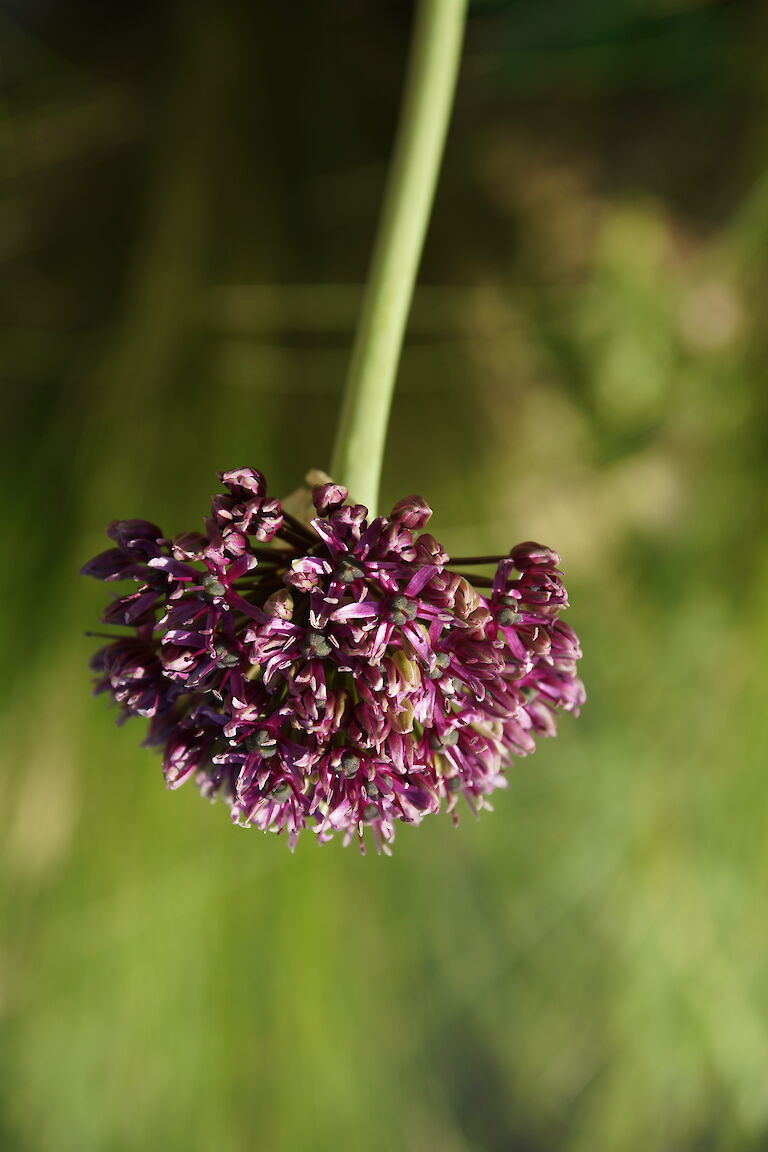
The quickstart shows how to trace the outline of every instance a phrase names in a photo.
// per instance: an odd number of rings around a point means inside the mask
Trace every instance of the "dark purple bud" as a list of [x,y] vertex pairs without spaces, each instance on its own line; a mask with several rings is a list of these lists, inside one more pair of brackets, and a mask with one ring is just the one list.
[[532,541],[528,541],[515,546],[510,552],[510,557],[513,561],[516,568],[521,571],[527,568],[535,566],[550,567],[558,567],[560,563],[560,557],[554,550]]
[[368,513],[367,507],[358,504],[350,505],[345,504],[328,515],[330,523],[335,530],[350,534],[354,538],[358,538],[365,526]]
[[99,554],[87,562],[80,570],[80,574],[103,580],[113,580],[122,579],[129,570],[135,567],[130,561],[125,552],[119,549],[109,549]]
[[348,490],[340,485],[330,483],[322,485],[318,485],[312,488],[312,497],[313,503],[319,515],[325,516],[343,505],[348,498]]
[[201,559],[210,542],[207,536],[199,532],[188,532],[176,536],[172,543],[172,550],[174,558],[181,561],[191,561]]
[[415,559],[418,564],[432,564],[441,565],[447,563],[449,558],[448,554],[439,542],[430,533],[422,533],[415,542]]
[[105,611],[101,619],[106,623],[133,626],[139,626],[150,622],[154,624],[157,601],[157,592],[151,591],[139,591],[131,595],[116,599]]
[[241,498],[250,498],[264,496],[267,488],[264,476],[255,469],[246,467],[218,473],[218,478],[230,491],[234,495]]
[[552,605],[562,607],[567,606],[567,597],[565,589],[558,576],[541,567],[532,567],[524,570],[516,585],[521,597],[521,603],[535,605]]
[[107,535],[118,544],[121,549],[133,558],[147,558],[159,555],[160,551],[159,544],[163,538],[161,529],[150,521],[134,520],[113,521],[107,528]]
[[419,530],[425,526],[432,516],[432,510],[421,497],[414,495],[403,499],[394,506],[390,515],[390,520],[398,521],[408,528],[414,530]]
[[264,500],[258,514],[251,523],[249,530],[257,539],[263,542],[271,541],[282,528],[284,523],[284,518],[281,504],[275,500]]

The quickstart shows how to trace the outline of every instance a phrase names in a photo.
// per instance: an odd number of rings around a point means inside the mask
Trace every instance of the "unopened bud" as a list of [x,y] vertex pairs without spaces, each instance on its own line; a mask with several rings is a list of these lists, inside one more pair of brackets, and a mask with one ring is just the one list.
[[410,659],[402,649],[396,649],[392,655],[392,659],[404,682],[409,686],[413,687],[419,684],[421,679],[421,673],[418,665],[414,660]]
[[269,616],[289,621],[293,618],[294,602],[291,593],[287,588],[282,588],[271,595],[264,601],[264,610]]
[[560,564],[560,556],[553,550],[547,547],[531,541],[527,541],[518,545],[511,550],[510,555],[516,568],[520,571],[533,566],[556,567]]

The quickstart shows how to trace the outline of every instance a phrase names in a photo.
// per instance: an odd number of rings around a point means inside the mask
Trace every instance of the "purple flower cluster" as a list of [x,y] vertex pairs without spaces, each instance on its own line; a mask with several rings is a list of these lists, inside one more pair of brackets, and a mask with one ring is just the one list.
[[[368,520],[367,508],[349,503],[346,489],[329,482],[312,488],[315,516],[305,524],[267,496],[264,477],[252,468],[242,468],[219,475],[227,494],[214,496],[204,530],[167,539],[156,525],[142,520],[116,521],[107,529],[114,546],[86,564],[82,572],[106,581],[133,581],[136,587],[112,601],[102,619],[130,630],[103,647],[93,659],[98,691],[110,691],[125,716],[149,718],[148,744],[163,747],[165,782],[174,789],[194,775],[204,795],[224,797],[236,822],[286,834],[293,847],[301,829],[309,826],[322,843],[341,831],[346,842],[370,828],[378,847],[387,850],[397,821],[415,823],[444,806],[452,813],[461,794],[473,809],[488,808],[488,795],[503,784],[507,758],[532,752],[536,735],[554,735],[556,710],[577,712],[585,694],[575,668],[581,654],[576,634],[558,618],[567,601],[554,551],[533,543],[520,544],[505,557],[450,559],[436,539],[424,531],[432,510],[417,496],[400,501],[388,516]],[[470,577],[454,568],[495,563],[494,576]]]

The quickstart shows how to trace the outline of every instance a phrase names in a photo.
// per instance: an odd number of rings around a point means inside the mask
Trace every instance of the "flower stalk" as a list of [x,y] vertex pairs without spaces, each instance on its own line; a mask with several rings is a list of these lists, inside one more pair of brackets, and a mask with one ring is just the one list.
[[412,296],[433,200],[458,74],[466,12],[467,0],[419,0],[398,130],[373,255],[345,389],[331,468],[333,479],[349,489],[353,498],[375,515],[391,399]]
[[[112,545],[83,566],[84,575],[129,586],[111,600],[101,621],[126,633],[92,633],[109,641],[92,657],[96,692],[109,692],[124,718],[141,717],[149,722],[144,744],[162,749],[164,777],[170,789],[193,777],[204,795],[224,799],[236,823],[286,835],[291,848],[306,829],[322,844],[338,834],[364,848],[366,831],[388,853],[398,823],[415,824],[444,807],[456,819],[461,796],[474,813],[490,806],[490,795],[504,786],[508,759],[534,751],[538,737],[554,735],[559,712],[577,713],[586,696],[576,668],[582,652],[576,634],[558,618],[568,604],[556,551],[528,540],[503,554],[451,557],[426,528],[432,510],[418,495],[401,499],[386,517],[375,514],[393,384],[444,143],[459,61],[467,0],[419,0],[400,125],[347,385],[333,464],[334,481],[314,470],[307,475],[312,507],[301,517],[270,496],[264,475],[248,465],[218,474],[225,490],[214,495],[203,528],[167,538],[156,524],[140,519],[114,521],[107,530]],[[493,574],[462,571],[493,566]]]

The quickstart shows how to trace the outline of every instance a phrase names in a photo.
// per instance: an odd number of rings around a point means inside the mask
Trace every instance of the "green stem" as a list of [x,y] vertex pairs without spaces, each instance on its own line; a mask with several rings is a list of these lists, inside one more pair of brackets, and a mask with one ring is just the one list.
[[372,260],[347,381],[331,469],[332,479],[348,487],[352,497],[375,514],[391,399],[412,295],[433,199],[458,74],[467,0],[419,0],[398,131]]

